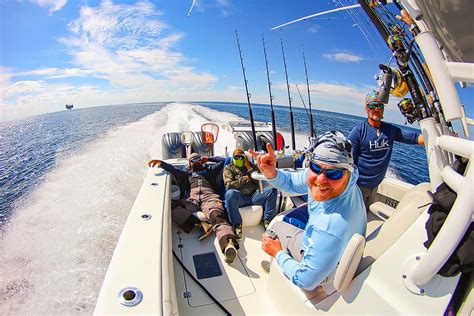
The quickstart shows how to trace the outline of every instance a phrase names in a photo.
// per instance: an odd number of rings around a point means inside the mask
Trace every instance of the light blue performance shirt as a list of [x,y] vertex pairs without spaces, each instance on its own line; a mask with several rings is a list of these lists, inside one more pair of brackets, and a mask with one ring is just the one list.
[[358,177],[358,171],[356,166],[343,193],[335,198],[322,202],[313,200],[306,182],[308,169],[300,172],[293,172],[278,170],[276,178],[267,180],[276,188],[289,193],[308,194],[308,208],[309,218],[305,227],[301,245],[304,252],[301,262],[296,261],[286,251],[279,251],[276,256],[277,261],[286,276],[296,285],[306,290],[312,290],[324,280],[336,267],[351,237],[356,233],[365,236],[367,222],[366,211],[360,190],[356,184]]

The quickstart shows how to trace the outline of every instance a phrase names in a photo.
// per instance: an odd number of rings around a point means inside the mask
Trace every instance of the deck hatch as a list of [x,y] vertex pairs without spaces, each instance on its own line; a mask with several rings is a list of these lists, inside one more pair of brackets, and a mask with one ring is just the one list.
[[193,260],[196,273],[197,279],[205,279],[223,275],[220,266],[216,257],[215,252],[210,252],[201,254],[193,255]]

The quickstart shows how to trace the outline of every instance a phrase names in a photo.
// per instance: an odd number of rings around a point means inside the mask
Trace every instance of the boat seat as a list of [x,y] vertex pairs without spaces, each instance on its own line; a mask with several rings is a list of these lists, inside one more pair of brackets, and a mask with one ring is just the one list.
[[337,266],[321,285],[317,286],[314,290],[308,291],[300,288],[293,284],[286,278],[276,262],[276,260],[272,260],[272,266],[270,272],[270,278],[278,278],[281,280],[269,280],[269,282],[277,282],[274,284],[278,284],[278,291],[282,291],[281,286],[283,283],[290,287],[297,297],[306,304],[314,305],[318,304],[330,295],[336,292],[343,292],[350,284],[354,277],[354,276],[363,254],[365,245],[365,238],[359,234],[354,234],[349,241]]
[[428,192],[431,188],[429,183],[422,183],[417,185],[403,196],[394,213],[390,218],[374,231],[366,238],[366,244],[363,256],[355,275],[357,275],[364,270],[389,249],[410,226],[427,208],[432,201],[432,199]]
[[259,225],[262,219],[263,215],[263,207],[260,205],[248,205],[250,206],[241,207],[239,208],[239,212],[241,216],[242,220],[242,226],[244,227],[255,226]]
[[362,235],[358,234],[354,234],[346,247],[338,265],[335,272],[333,283],[335,290],[339,292],[343,291],[348,287],[352,280],[362,257],[364,251],[365,245],[365,239]]
[[[356,233],[350,239],[337,266],[334,270],[328,277],[325,282],[320,285],[327,296],[328,296],[335,292],[343,292],[349,285],[353,279],[363,254],[365,245],[365,238],[361,235]],[[311,291],[305,295],[308,298],[313,298],[311,294],[315,291]],[[318,288],[315,292],[321,296],[321,292]]]

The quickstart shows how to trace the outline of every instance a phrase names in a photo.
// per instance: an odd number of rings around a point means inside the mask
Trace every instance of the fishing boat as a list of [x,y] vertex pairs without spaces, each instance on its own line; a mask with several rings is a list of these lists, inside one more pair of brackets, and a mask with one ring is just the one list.
[[[382,65],[380,92],[386,95],[408,89],[411,97],[398,104],[408,122],[418,122],[424,136],[429,172],[429,182],[415,185],[386,177],[379,187],[376,201],[370,207],[366,237],[349,242],[338,267],[325,282],[312,291],[305,291],[295,286],[283,274],[275,262],[271,262],[269,273],[264,270],[261,263],[270,259],[261,249],[261,236],[264,232],[258,218],[258,208],[241,208],[244,228],[237,257],[232,264],[227,264],[213,235],[200,242],[198,229],[185,233],[172,219],[172,201],[177,195],[175,178],[161,168],[150,168],[121,234],[104,280],[95,310],[96,315],[109,314],[206,315],[223,314],[313,314],[322,313],[345,314],[440,314],[447,313],[472,314],[474,303],[472,274],[457,273],[451,276],[442,276],[439,272],[460,245],[464,237],[471,232],[474,208],[473,181],[474,142],[469,139],[469,126],[474,121],[466,116],[454,82],[474,83],[474,69],[471,34],[459,26],[459,21],[469,21],[472,5],[466,0],[444,5],[436,5],[429,1],[404,1],[385,5],[376,1],[360,1],[360,5],[370,18],[393,53],[398,66]],[[216,125],[206,125],[199,131],[177,131],[163,136],[163,159],[177,167],[184,169],[190,152],[225,156],[226,152],[213,152],[220,140]],[[258,123],[252,122],[232,122],[219,128],[223,132],[230,133],[235,141],[224,144],[228,148],[261,148],[261,144],[275,141],[272,124]],[[428,237],[425,229],[434,192],[443,184],[451,189],[455,198],[446,220],[428,248],[423,245]],[[287,210],[298,204],[298,200],[280,191],[281,210]],[[280,152],[278,168],[292,168],[294,154]],[[455,124],[462,130],[455,134]],[[264,178],[260,177],[261,185],[266,186]]]

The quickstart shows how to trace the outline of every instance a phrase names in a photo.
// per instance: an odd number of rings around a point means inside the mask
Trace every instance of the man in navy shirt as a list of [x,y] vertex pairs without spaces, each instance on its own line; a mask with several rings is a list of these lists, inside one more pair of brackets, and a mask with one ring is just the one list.
[[377,91],[372,91],[366,96],[365,105],[365,109],[368,115],[368,119],[354,126],[348,137],[352,144],[354,162],[357,166],[359,170],[359,178],[357,183],[361,189],[365,204],[367,208],[373,202],[378,186],[382,181],[388,168],[392,151],[394,141],[397,141],[409,144],[415,144],[424,145],[423,136],[419,133],[402,130],[401,128],[382,121],[384,109],[384,105],[380,100]]

